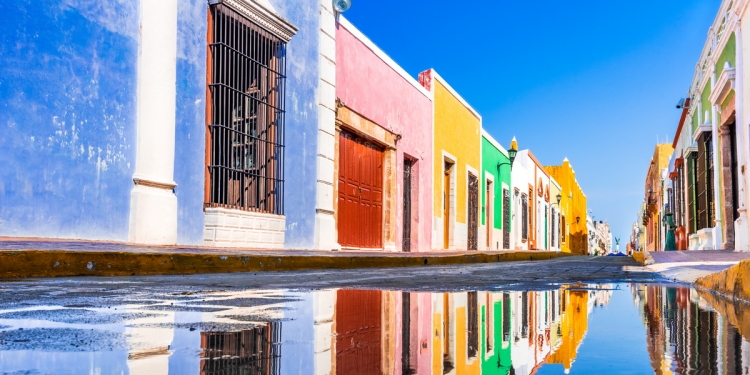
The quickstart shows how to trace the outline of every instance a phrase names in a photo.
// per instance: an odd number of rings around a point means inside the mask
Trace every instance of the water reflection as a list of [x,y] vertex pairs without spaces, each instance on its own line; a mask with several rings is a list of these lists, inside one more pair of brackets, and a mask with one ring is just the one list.
[[606,368],[608,373],[700,374],[747,374],[750,357],[750,310],[712,295],[685,288],[637,284],[570,285],[545,290],[488,292],[476,291],[441,293],[364,290],[202,292],[118,306],[98,307],[52,306],[0,309],[0,373],[109,374],[363,374],[503,374],[599,373]]

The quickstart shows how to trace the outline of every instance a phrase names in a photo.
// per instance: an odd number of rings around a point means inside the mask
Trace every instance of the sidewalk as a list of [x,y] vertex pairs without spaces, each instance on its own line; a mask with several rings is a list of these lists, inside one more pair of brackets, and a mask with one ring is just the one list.
[[67,276],[110,276],[242,272],[394,267],[467,264],[551,259],[572,255],[565,253],[538,251],[442,251],[421,253],[346,251],[276,250],[235,249],[191,246],[150,246],[113,242],[12,238],[0,238],[0,278],[48,277]]
[[703,251],[667,251],[647,252],[645,255],[648,260],[649,255],[654,262],[646,262],[646,268],[667,278],[686,283],[694,283],[700,278],[723,271],[737,264],[742,261],[750,258],[750,253],[725,250],[705,250]]

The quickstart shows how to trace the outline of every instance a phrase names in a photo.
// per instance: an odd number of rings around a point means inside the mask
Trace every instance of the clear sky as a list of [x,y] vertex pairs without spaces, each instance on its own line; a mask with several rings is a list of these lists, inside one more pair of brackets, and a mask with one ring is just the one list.
[[679,99],[686,96],[701,51],[721,0],[538,1],[478,0],[467,2],[436,0],[407,1],[385,0],[353,0],[352,8],[344,14],[349,20],[414,77],[421,71],[434,67],[482,116],[484,128],[506,147],[515,135],[521,149],[529,148],[544,165],[559,165],[565,157],[569,157],[596,220],[608,220],[612,226],[613,237],[620,237],[625,245],[642,199],[645,176],[657,139],[662,143],[672,141],[681,111],[675,108]]

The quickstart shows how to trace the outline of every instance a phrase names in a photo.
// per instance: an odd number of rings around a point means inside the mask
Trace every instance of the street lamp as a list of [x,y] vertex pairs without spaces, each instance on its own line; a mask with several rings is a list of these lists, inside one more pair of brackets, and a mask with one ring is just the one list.
[[497,164],[498,173],[499,173],[500,167],[503,165],[509,165],[512,171],[512,166],[515,159],[517,155],[518,149],[516,138],[514,137],[511,142],[510,148],[508,151],[509,163],[505,162]]

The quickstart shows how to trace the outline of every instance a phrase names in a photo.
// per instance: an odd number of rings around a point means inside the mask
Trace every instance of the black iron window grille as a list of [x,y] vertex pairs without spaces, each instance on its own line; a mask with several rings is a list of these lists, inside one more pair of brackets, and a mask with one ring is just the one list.
[[522,240],[526,241],[528,238],[528,221],[529,223],[528,214],[529,214],[528,199],[527,195],[525,193],[521,195],[522,224]]
[[208,33],[208,44],[207,153],[206,207],[223,207],[283,215],[283,189],[284,123],[285,115],[284,92],[286,76],[285,65],[286,43],[230,7],[223,4],[210,5]]
[[281,373],[281,322],[270,322],[251,329],[232,332],[201,332],[201,352],[200,375],[208,375],[241,374],[254,375],[277,375]]
[[699,146],[699,150],[697,170],[697,225],[698,229],[708,228],[713,226],[714,216],[713,211],[713,146],[712,137],[710,131],[703,134]]
[[691,235],[697,232],[698,219],[697,221],[697,208],[696,204],[697,198],[697,157],[695,152],[693,152],[687,157],[688,169],[688,186],[687,190],[688,200],[688,222],[689,226],[688,231]]
[[503,249],[510,249],[510,229],[511,223],[510,206],[511,202],[510,195],[508,189],[503,189],[503,226]]

